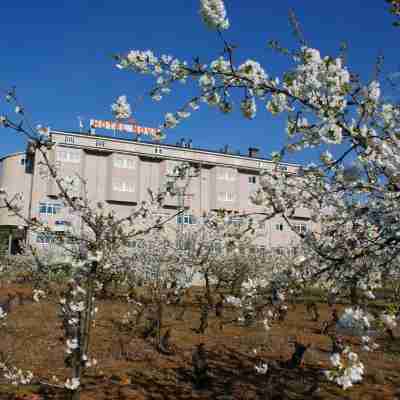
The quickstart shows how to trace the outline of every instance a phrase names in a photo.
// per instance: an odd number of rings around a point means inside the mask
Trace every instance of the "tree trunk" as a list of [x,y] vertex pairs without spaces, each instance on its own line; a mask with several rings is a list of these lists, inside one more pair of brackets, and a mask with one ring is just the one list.
[[163,312],[163,303],[161,300],[158,302],[157,309],[157,332],[156,336],[157,346],[158,348],[161,344],[161,332],[162,328]]
[[210,285],[209,276],[207,272],[206,272],[204,276],[205,280],[206,288],[206,294],[207,302],[210,307],[213,307],[213,299],[211,293],[211,289]]
[[350,296],[351,304],[353,305],[357,305],[358,303],[358,297],[357,286],[357,282],[355,281],[354,283],[353,281],[350,290]]

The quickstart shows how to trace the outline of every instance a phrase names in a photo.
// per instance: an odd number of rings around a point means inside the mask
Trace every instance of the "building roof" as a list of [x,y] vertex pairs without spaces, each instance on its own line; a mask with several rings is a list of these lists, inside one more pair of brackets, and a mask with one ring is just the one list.
[[[251,157],[247,155],[242,154],[238,154],[222,151],[193,147],[184,147],[180,145],[157,142],[147,141],[134,139],[114,137],[105,135],[92,134],[88,132],[78,132],[74,131],[58,130],[52,129],[50,133],[69,135],[74,135],[104,139],[125,142],[129,142],[148,145],[156,146],[160,146],[164,148],[173,148],[196,151],[209,154],[230,156],[231,157],[263,161],[272,162],[271,158],[259,157]],[[282,165],[293,166],[299,166],[299,164],[294,163],[282,162],[278,163]]]
[[25,155],[25,152],[14,152],[16,153],[11,153],[4,156],[0,157],[0,161],[1,163],[4,159],[9,158],[15,156],[21,155]]

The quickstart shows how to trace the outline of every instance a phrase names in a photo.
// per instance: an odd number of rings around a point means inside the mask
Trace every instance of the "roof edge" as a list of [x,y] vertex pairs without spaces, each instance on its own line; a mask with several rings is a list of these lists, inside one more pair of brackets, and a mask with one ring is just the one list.
[[0,157],[0,162],[1,162],[6,159],[11,157],[20,155],[24,155],[27,153],[24,151],[20,151],[22,152],[17,152],[8,154],[4,156]]
[[[258,157],[251,157],[244,155],[240,155],[221,152],[216,150],[212,150],[194,147],[189,148],[183,147],[177,145],[164,143],[160,142],[153,142],[141,140],[137,141],[133,139],[112,137],[104,135],[93,134],[73,131],[67,131],[63,130],[51,129],[50,132],[56,134],[75,135],[85,137],[90,137],[106,139],[119,141],[124,142],[130,142],[148,145],[155,146],[163,146],[168,148],[184,149],[188,151],[198,151],[211,154],[226,156],[250,160],[262,161],[272,163],[274,162],[270,158]],[[278,164],[296,167],[301,167],[302,163],[292,163],[282,161]]]

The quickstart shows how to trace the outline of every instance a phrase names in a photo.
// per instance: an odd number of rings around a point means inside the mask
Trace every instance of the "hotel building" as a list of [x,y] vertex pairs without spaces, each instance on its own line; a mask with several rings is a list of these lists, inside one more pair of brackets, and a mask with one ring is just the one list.
[[[87,195],[90,200],[104,202],[114,209],[118,216],[127,215],[133,207],[141,201],[148,199],[148,188],[157,191],[177,163],[185,161],[198,167],[198,174],[191,179],[183,200],[186,212],[173,221],[177,224],[190,224],[201,223],[201,216],[208,211],[219,209],[236,210],[240,213],[260,212],[263,208],[250,203],[249,196],[257,187],[260,170],[273,168],[274,164],[269,160],[259,157],[257,148],[250,148],[247,155],[233,154],[228,150],[214,151],[195,148],[188,144],[182,143],[174,145],[153,143],[94,134],[59,131],[55,130],[50,133],[50,138],[54,145],[48,152],[50,160],[55,163],[60,175],[65,178],[79,175],[87,182],[86,187]],[[0,187],[5,188],[9,194],[23,193],[23,213],[26,218],[35,218],[45,221],[56,231],[61,231],[76,222],[57,198],[57,188],[41,159],[40,153],[28,144],[26,151],[8,155],[0,159]],[[0,251],[10,253],[18,252],[18,244],[21,239],[27,239],[30,243],[45,247],[49,245],[49,237],[39,233],[28,233],[21,219],[11,215],[6,209],[0,209]],[[290,247],[296,239],[296,234],[287,226],[282,218],[276,217],[264,223],[265,234],[256,242],[259,247],[283,249]],[[312,228],[308,211],[304,209],[296,210],[294,220],[295,228],[302,232]],[[166,214],[174,212],[180,207],[178,196],[166,197],[164,208]],[[279,167],[289,174],[297,174],[299,166],[294,164],[282,163]]]

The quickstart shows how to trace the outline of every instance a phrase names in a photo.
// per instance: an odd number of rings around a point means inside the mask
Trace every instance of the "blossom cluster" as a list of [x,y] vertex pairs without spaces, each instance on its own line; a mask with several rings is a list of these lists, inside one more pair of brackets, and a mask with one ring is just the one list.
[[0,307],[0,320],[2,320],[6,318],[7,314],[3,309],[4,308]]
[[255,371],[259,374],[265,375],[268,371],[268,365],[269,364],[260,362],[259,364],[254,366]]
[[338,329],[342,329],[347,330],[353,333],[358,335],[362,335],[368,332],[371,326],[371,322],[373,317],[365,312],[360,308],[355,308],[348,307],[344,311],[339,320],[337,324]]
[[200,0],[201,7],[200,8],[200,14],[206,26],[212,29],[229,29],[229,20],[227,19],[225,6],[223,0]]
[[3,372],[4,378],[6,379],[14,385],[16,386],[21,385],[25,385],[30,384],[34,376],[32,372],[30,371],[24,371],[15,367],[10,367],[3,363],[0,363],[0,368]]
[[358,355],[350,350],[351,349],[347,347],[341,354],[337,353],[332,354],[330,361],[333,367],[331,370],[326,370],[325,375],[329,380],[334,382],[340,386],[345,390],[351,387],[355,383],[361,382],[363,378],[364,370],[364,365],[359,359]]
[[74,377],[72,378],[67,380],[64,385],[66,389],[73,391],[77,390],[80,386],[80,379],[76,377]]
[[111,109],[116,119],[126,119],[130,117],[132,113],[130,105],[127,100],[127,96],[123,95],[122,95],[117,98],[116,102],[112,104]]
[[34,289],[33,292],[33,300],[36,302],[40,302],[40,299],[46,297],[46,292],[41,289]]

